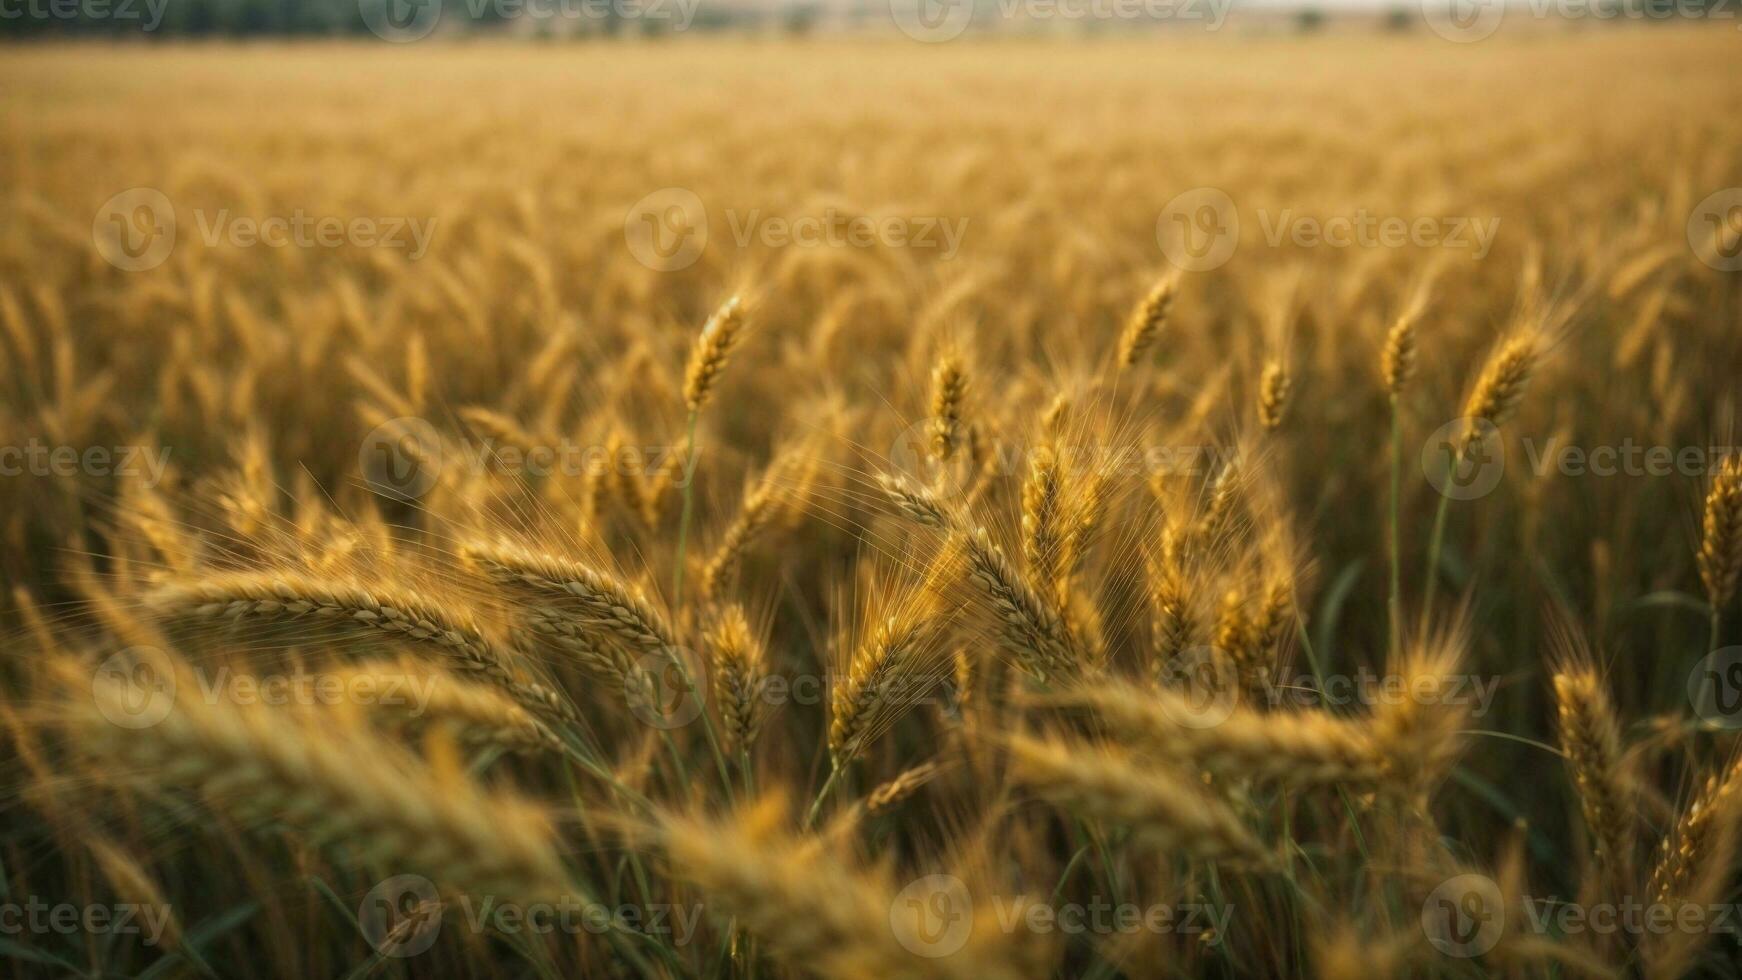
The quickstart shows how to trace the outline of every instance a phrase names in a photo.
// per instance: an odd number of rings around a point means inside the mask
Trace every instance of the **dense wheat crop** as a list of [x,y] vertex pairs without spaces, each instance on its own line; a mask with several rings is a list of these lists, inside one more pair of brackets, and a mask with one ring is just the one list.
[[667,976],[671,977],[1738,976],[1742,698],[1742,469],[1730,451],[1742,363],[1742,61],[1731,29],[1610,27],[1509,33],[1472,45],[1421,35],[960,41],[679,39],[666,42],[23,46],[0,50],[0,637],[0,973],[24,976]]

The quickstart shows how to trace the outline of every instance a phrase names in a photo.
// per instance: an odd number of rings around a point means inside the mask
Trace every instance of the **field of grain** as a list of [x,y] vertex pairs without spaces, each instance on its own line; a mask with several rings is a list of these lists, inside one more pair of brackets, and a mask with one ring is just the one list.
[[1741,883],[1742,465],[1731,451],[1742,367],[1742,66],[1733,29],[1598,27],[1449,43],[1429,34],[974,40],[683,38],[659,41],[17,45],[0,55],[0,961],[6,976],[1317,977],[1742,976]]

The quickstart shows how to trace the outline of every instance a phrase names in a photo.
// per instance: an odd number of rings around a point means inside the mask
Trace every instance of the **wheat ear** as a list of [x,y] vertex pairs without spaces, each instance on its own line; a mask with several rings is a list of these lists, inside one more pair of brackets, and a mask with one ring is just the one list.
[[1138,764],[1133,757],[1085,744],[1013,734],[1006,739],[1013,779],[1049,802],[1111,826],[1131,829],[1133,845],[1150,854],[1185,853],[1203,861],[1239,860],[1266,867],[1272,860],[1263,845],[1226,806],[1200,790],[1187,774]]
[[675,874],[699,887],[709,901],[734,916],[747,931],[766,942],[772,954],[794,968],[821,976],[969,980],[1016,980],[1024,975],[991,940],[998,932],[986,923],[968,930],[967,944],[947,955],[929,956],[903,945],[891,925],[910,911],[899,904],[897,892],[880,878],[846,865],[817,837],[799,837],[782,828],[784,805],[777,799],[767,799],[722,821],[706,821],[667,815],[654,830]]
[[1592,838],[1596,861],[1607,883],[1614,885],[1631,881],[1633,842],[1630,830],[1633,808],[1629,783],[1622,766],[1622,750],[1619,725],[1607,691],[1594,668],[1564,670],[1553,677],[1559,737],[1578,795],[1586,827]]
[[132,691],[125,680],[101,681],[70,707],[66,722],[71,743],[102,762],[105,770],[149,779],[152,788],[189,790],[219,809],[250,823],[279,822],[291,825],[317,844],[343,843],[365,861],[384,868],[422,871],[460,890],[524,900],[552,900],[575,893],[557,853],[552,828],[542,809],[506,796],[487,793],[465,776],[456,759],[438,759],[435,767],[427,767],[362,732],[321,717],[320,723],[300,722],[287,712],[210,703],[184,694],[163,720],[144,733],[118,726],[106,719],[127,712]]
[[881,474],[878,479],[886,494],[908,518],[924,526],[946,532],[945,556],[961,563],[972,586],[990,608],[1003,644],[1025,670],[1042,680],[1071,675],[1083,667],[1062,624],[1052,607],[1022,577],[983,527],[970,529],[960,512],[946,506],[929,491],[898,475]]
[[519,704],[491,688],[462,681],[444,674],[420,669],[408,662],[384,662],[344,668],[336,672],[349,689],[403,692],[416,700],[379,700],[384,709],[370,714],[370,721],[410,733],[438,725],[459,740],[473,744],[497,746],[519,752],[566,751],[563,741]]
[[692,349],[685,372],[684,393],[685,402],[691,412],[698,412],[709,399],[718,379],[732,352],[741,339],[746,320],[740,297],[734,296],[727,299],[705,324]]
[[706,637],[714,668],[713,685],[723,720],[722,731],[724,746],[728,751],[746,750],[755,742],[763,720],[763,685],[766,655],[761,643],[753,635],[742,609],[735,604],[723,609]]
[[1150,348],[1165,325],[1172,305],[1175,291],[1175,280],[1170,276],[1158,282],[1132,312],[1128,319],[1120,340],[1118,357],[1121,365],[1128,367],[1135,365],[1143,353]]
[[465,611],[408,588],[384,584],[368,585],[341,578],[319,577],[292,571],[209,573],[200,579],[163,585],[145,594],[145,607],[161,616],[197,620],[308,620],[369,630],[435,648],[449,664],[463,670],[481,672],[525,705],[566,721],[576,717],[569,699],[544,685],[520,680],[498,648]]
[[951,459],[961,440],[963,409],[967,386],[967,377],[961,357],[951,349],[940,354],[932,372],[932,383],[930,434],[930,448],[933,458],[941,462]]
[[492,581],[528,600],[542,615],[569,619],[580,625],[594,627],[603,636],[640,651],[676,648],[676,632],[664,615],[649,603],[640,592],[612,575],[573,560],[502,541],[494,544],[466,543],[460,553]]
[[1289,407],[1292,382],[1286,366],[1281,360],[1271,360],[1265,365],[1261,374],[1258,410],[1259,420],[1266,430],[1276,430],[1282,425]]
[[1697,556],[1698,567],[1715,615],[1736,593],[1738,581],[1742,576],[1742,456],[1731,455],[1726,458],[1715,475],[1705,501],[1701,546]]

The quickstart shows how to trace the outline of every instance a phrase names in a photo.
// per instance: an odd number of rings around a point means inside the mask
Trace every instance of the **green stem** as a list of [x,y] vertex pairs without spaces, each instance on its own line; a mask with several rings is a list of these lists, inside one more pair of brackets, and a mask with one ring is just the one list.
[[803,824],[803,829],[807,831],[814,825],[824,802],[846,769],[837,762],[832,762],[830,773],[809,808]]
[[[1428,556],[1425,592],[1421,614],[1420,637],[1424,643],[1428,634],[1433,604],[1437,589],[1438,575],[1442,546],[1449,513],[1451,498],[1442,491],[1434,521]],[[1451,466],[1456,464],[1448,464],[1448,473]]]
[[1400,407],[1394,397],[1391,403],[1391,469],[1389,527],[1390,563],[1390,587],[1388,601],[1388,616],[1390,631],[1390,645],[1393,655],[1399,653],[1402,645],[1401,598],[1401,558],[1400,511],[1402,459],[1402,436]]
[[1714,602],[1711,607],[1710,615],[1708,653],[1716,651],[1719,647],[1721,633],[1722,615],[1720,606]]
[[673,589],[673,611],[677,612],[681,610],[684,575],[687,561],[687,537],[692,517],[694,476],[696,467],[695,445],[699,411],[693,410],[688,414],[685,454],[684,484],[682,488],[682,506]]

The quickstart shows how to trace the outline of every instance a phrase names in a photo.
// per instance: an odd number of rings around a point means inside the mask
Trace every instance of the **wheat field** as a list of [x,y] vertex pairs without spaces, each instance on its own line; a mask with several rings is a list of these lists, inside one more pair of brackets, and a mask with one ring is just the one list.
[[1742,976],[1742,755],[1742,461],[1731,450],[1742,365],[1742,67],[1732,27],[1585,25],[1452,44],[1426,33],[961,40],[711,37],[585,42],[19,44],[0,49],[0,617],[0,973],[24,977],[1623,977]]

